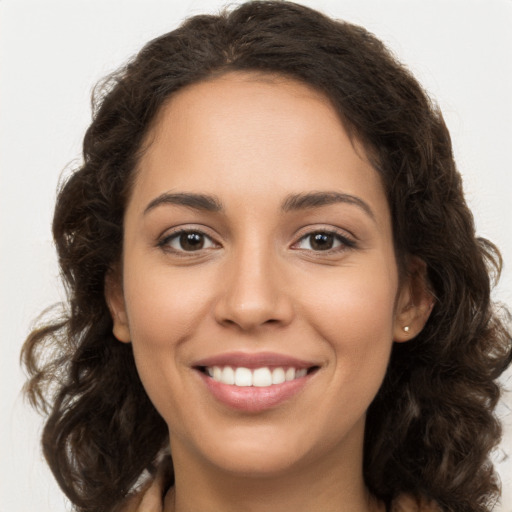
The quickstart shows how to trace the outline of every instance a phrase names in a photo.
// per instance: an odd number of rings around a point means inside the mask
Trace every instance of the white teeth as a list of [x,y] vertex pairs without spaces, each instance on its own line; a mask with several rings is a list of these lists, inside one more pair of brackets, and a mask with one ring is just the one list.
[[267,387],[272,385],[272,374],[269,368],[263,367],[265,368],[259,368],[253,371],[253,376],[252,380],[253,382],[253,386],[260,387]]
[[285,377],[285,372],[283,368],[275,368],[272,372],[272,384],[280,384],[284,382],[285,382],[286,378]]
[[241,387],[247,387],[252,386],[252,371],[244,367],[240,367],[235,369],[235,385]]
[[272,369],[265,367],[258,368],[253,370],[243,367],[233,368],[229,366],[222,367],[218,366],[206,367],[206,373],[216,381],[229,385],[235,385],[241,387],[268,387],[272,385],[281,384],[287,381],[290,381],[307,376],[307,368],[297,369],[291,367],[287,368],[279,367]]
[[295,368],[288,368],[285,375],[286,381],[290,381],[295,379]]
[[222,371],[220,378],[220,381],[226,384],[233,385],[235,384],[235,374],[234,370],[230,367],[225,367]]

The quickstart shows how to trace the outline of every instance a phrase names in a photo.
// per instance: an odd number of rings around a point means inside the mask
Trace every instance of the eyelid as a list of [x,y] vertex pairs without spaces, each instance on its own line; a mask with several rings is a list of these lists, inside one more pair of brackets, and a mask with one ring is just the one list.
[[[199,227],[196,225],[189,225],[185,226],[180,226],[166,230],[158,237],[156,245],[165,251],[167,251],[180,256],[191,256],[195,254],[203,253],[206,250],[217,247],[221,247],[221,244],[212,235],[207,232],[204,227]],[[196,233],[202,235],[212,243],[213,247],[208,247],[199,249],[196,251],[187,251],[174,248],[170,246],[169,242],[172,240],[177,238],[184,233]]]
[[[334,227],[335,226],[316,225],[304,227],[295,235],[295,240],[291,245],[292,249],[327,255],[333,253],[342,252],[351,249],[357,248],[357,240],[354,235],[346,230]],[[212,236],[204,226],[192,225],[183,225],[165,230],[157,239],[156,246],[165,251],[171,252],[180,256],[191,256],[196,255],[210,249],[222,247],[222,244],[217,241],[216,237]],[[190,251],[182,250],[170,247],[169,242],[185,233],[197,233],[208,239],[212,245],[211,247],[201,248],[196,251]],[[296,247],[300,242],[317,233],[332,235],[340,242],[340,246],[333,248],[324,250],[302,249]]]
[[[357,239],[353,234],[339,228],[331,226],[314,225],[316,226],[309,226],[306,228],[301,229],[291,247],[296,249],[326,255],[331,253],[342,252],[346,250],[357,248]],[[321,233],[335,236],[337,240],[341,242],[340,246],[330,249],[316,251],[312,249],[301,249],[296,247],[300,242],[317,233]]]

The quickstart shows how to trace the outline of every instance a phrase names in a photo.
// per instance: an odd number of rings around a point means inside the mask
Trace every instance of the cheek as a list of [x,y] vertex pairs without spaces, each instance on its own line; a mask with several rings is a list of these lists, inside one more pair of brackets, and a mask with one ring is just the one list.
[[136,365],[139,375],[148,395],[155,406],[165,418],[168,409],[177,409],[177,405],[186,399],[186,393],[182,386],[181,374],[183,367],[181,345],[186,344],[193,336],[205,314],[207,299],[205,292],[204,279],[178,276],[174,273],[164,271],[160,269],[158,273],[147,267],[139,271],[134,269],[125,279],[124,285],[129,326]]
[[394,305],[397,286],[397,279],[393,273],[385,270],[373,273],[367,272],[360,272],[356,269],[347,269],[346,275],[339,279],[330,279],[328,293],[309,293],[306,300],[309,322],[319,334],[332,353],[336,371],[345,383],[350,382],[359,385],[351,389],[366,389],[376,392],[385,374],[393,339]]
[[206,295],[207,286],[202,276],[185,273],[176,273],[163,271],[155,272],[147,269],[125,280],[125,294],[127,298],[127,307],[130,332],[135,345],[149,345],[154,349],[168,349],[190,335],[198,321],[204,314],[208,299]]
[[330,385],[326,387],[323,398],[325,407],[319,408],[325,414],[318,414],[317,428],[324,433],[324,443],[327,449],[339,441],[339,432],[351,432],[355,424],[364,423],[367,410],[380,388],[387,369],[392,343],[394,288],[388,280],[370,279],[358,279],[355,275],[353,279],[344,279],[335,290],[331,290],[327,297],[318,296],[311,299],[316,305],[311,321],[330,353],[328,373]]

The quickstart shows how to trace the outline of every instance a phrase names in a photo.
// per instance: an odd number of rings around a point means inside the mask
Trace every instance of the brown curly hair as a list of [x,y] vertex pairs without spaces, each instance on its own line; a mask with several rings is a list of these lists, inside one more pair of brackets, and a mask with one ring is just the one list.
[[104,296],[105,275],[121,260],[124,213],[145,136],[166,99],[180,88],[228,71],[243,70],[285,75],[313,86],[330,99],[351,135],[362,142],[373,165],[381,175],[391,210],[397,261],[403,270],[406,255],[416,255],[426,263],[429,281],[436,303],[427,325],[414,341],[394,345],[385,381],[368,411],[364,453],[364,478],[373,495],[387,502],[403,492],[435,500],[444,511],[482,512],[490,510],[500,489],[488,454],[500,439],[500,425],[493,412],[501,392],[496,380],[512,361],[512,339],[505,320],[490,300],[491,281],[500,275],[501,257],[492,243],[475,236],[473,218],[464,200],[461,179],[453,160],[450,137],[440,112],[412,76],[371,33],[358,26],[331,19],[311,9],[289,2],[255,1],[217,15],[193,16],[177,29],[148,43],[131,62],[107,79],[94,93],[94,119],[84,138],[82,165],[61,185],[52,228],[69,301],[59,317],[52,316],[26,340],[21,357],[31,377],[25,389],[32,403],[48,415],[42,439],[44,454],[60,486],[78,511],[114,511],[152,465],[167,442],[167,426],[148,399],[137,374],[130,345],[117,342],[112,333],[112,321]]

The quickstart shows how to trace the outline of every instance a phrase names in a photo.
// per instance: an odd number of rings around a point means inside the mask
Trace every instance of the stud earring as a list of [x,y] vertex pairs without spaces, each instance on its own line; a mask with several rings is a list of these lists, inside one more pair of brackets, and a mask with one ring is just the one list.
[[404,326],[403,329],[407,334],[410,330],[410,327],[408,326]]

